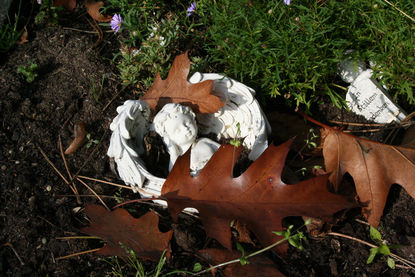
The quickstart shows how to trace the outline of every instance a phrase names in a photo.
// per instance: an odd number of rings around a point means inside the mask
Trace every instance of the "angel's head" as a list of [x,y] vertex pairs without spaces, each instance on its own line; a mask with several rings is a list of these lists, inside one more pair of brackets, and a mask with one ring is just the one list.
[[167,104],[158,112],[153,121],[155,131],[162,137],[167,147],[174,145],[180,153],[177,153],[180,155],[190,147],[197,137],[197,126],[194,112],[189,107],[173,103]]

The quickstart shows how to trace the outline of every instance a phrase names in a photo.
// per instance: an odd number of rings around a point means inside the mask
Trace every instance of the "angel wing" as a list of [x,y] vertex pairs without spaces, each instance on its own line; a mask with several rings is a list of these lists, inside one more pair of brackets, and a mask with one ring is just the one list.
[[149,131],[150,127],[149,119],[150,115],[150,110],[146,102],[139,100],[126,100],[123,105],[117,108],[118,115],[114,118],[110,126],[112,133],[108,150],[107,155],[114,160],[117,165],[117,170],[121,179],[132,188],[134,192],[139,192],[144,196],[150,197],[156,195],[160,195],[161,188],[165,179],[154,176],[146,170],[144,163],[139,156],[145,152],[143,141],[144,135]]
[[217,112],[213,114],[198,114],[197,117],[200,133],[205,134],[212,133],[216,134],[218,139],[223,138],[230,138],[234,139],[243,138],[243,145],[251,150],[249,157],[251,160],[255,160],[264,152],[268,145],[267,137],[271,132],[271,128],[269,123],[255,98],[255,91],[251,88],[237,81],[219,74],[212,73],[202,74],[197,72],[188,80],[192,83],[196,83],[208,80],[215,80],[212,89],[212,93],[218,96],[225,102],[225,106]]

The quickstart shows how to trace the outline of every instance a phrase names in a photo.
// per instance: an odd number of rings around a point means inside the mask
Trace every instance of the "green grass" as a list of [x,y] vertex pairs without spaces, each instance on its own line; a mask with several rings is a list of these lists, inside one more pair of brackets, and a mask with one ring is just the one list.
[[[362,1],[358,0],[338,1],[297,1],[293,0],[290,6],[284,5],[282,1],[262,1],[251,4],[247,1],[218,1],[216,5],[203,5],[206,9],[202,18],[206,26],[210,26],[204,38],[205,48],[212,63],[223,64],[226,73],[262,91],[272,97],[283,95],[297,105],[303,104],[308,108],[320,95],[329,95],[335,105],[339,106],[344,102],[340,100],[340,92],[335,83],[340,81],[337,75],[337,65],[345,57],[344,53],[350,49],[354,49],[353,56],[367,62],[372,61],[377,65],[375,69],[377,77],[382,77],[382,82],[388,86],[395,96],[401,97],[411,104],[415,103],[413,95],[415,71],[414,66],[415,24],[382,1]],[[406,0],[398,2],[401,8],[411,13],[415,8],[415,2]]]
[[[278,97],[285,98],[288,104],[308,109],[324,97],[330,99],[334,105],[341,107],[345,104],[343,97],[345,92],[341,88],[347,86],[337,75],[339,61],[347,58],[346,51],[352,49],[352,57],[374,65],[375,76],[383,84],[387,86],[397,102],[407,105],[415,104],[413,92],[415,85],[415,22],[383,0],[356,0],[334,1],[310,0],[292,0],[289,6],[285,5],[282,0],[260,1],[238,0],[234,1],[226,0],[219,1],[199,0],[194,14],[187,18],[186,11],[191,1],[179,3],[172,7],[164,5],[164,1],[152,0],[139,4],[131,0],[108,0],[105,13],[120,13],[123,19],[122,30],[117,34],[123,46],[115,59],[122,79],[125,84],[138,84],[146,88],[150,86],[156,73],[166,74],[175,56],[187,49],[191,44],[191,53],[197,53],[193,60],[198,70],[204,70],[209,64],[209,71],[215,70],[243,82],[257,90],[259,97]],[[395,3],[396,7],[411,16],[415,8],[415,2],[411,0],[400,0]]]
[[21,5],[21,1],[20,0],[17,13],[14,18],[14,22],[13,23],[9,16],[7,16],[7,21],[3,23],[3,24],[0,29],[0,52],[4,53],[9,51],[15,44],[19,39],[23,33],[23,29],[19,29],[18,26],[20,18]]

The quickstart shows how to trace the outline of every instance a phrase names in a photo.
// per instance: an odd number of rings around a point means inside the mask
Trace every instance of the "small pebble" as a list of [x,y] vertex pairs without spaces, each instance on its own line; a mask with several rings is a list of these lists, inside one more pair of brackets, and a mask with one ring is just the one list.
[[47,243],[47,239],[46,238],[42,238],[42,244],[46,245],[45,244]]
[[46,191],[50,192],[52,189],[52,188],[49,184],[46,188]]
[[4,171],[8,168],[4,165],[2,165],[1,168],[2,171]]
[[36,203],[34,202],[36,202],[36,198],[35,196],[31,196],[28,200],[28,203],[31,210],[34,210],[35,208]]

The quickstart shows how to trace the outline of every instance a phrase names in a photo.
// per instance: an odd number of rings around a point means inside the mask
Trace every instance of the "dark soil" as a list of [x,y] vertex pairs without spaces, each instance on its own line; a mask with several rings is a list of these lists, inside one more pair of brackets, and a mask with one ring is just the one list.
[[[79,202],[69,187],[57,173],[59,171],[69,180],[59,147],[60,137],[64,150],[73,139],[73,126],[84,121],[92,138],[99,140],[99,144],[89,147],[85,145],[73,154],[65,157],[72,176],[77,174],[121,183],[110,169],[110,163],[106,153],[110,139],[109,124],[116,114],[116,107],[128,99],[137,99],[141,91],[134,86],[123,87],[118,77],[116,68],[111,61],[113,53],[118,51],[118,42],[112,34],[104,33],[103,41],[94,47],[98,36],[66,27],[89,31],[93,30],[87,21],[85,15],[77,14],[59,27],[44,26],[30,28],[29,42],[18,46],[3,57],[0,66],[0,174],[1,185],[0,198],[0,268],[1,276],[104,276],[111,271],[111,265],[105,262],[102,257],[91,254],[62,259],[58,258],[74,253],[100,247],[95,241],[78,239],[66,240],[58,237],[81,235],[80,228],[87,225],[87,221],[78,208],[87,203],[100,203],[83,184],[76,183],[80,198]],[[316,238],[309,237],[302,252],[291,247],[286,258],[271,257],[279,270],[289,276],[412,276],[415,272],[404,268],[388,269],[385,257],[379,257],[370,265],[365,264],[369,254],[369,247],[355,241],[333,236],[323,236]],[[397,184],[391,191],[380,227],[384,238],[391,244],[397,244],[403,246],[393,252],[415,262],[415,201]],[[165,210],[155,207],[163,217],[161,227],[166,230],[173,228],[175,232],[172,244],[173,254],[167,268],[191,270],[194,262],[198,261],[192,253],[198,249],[218,245],[214,240],[207,238],[199,220],[185,215],[181,216],[179,222],[173,224]],[[294,149],[299,149],[301,140],[312,125],[304,125],[303,120],[294,113],[281,113],[276,111],[280,104],[276,103],[263,107],[274,128],[273,139],[277,144],[294,135],[298,135]],[[338,223],[331,230],[370,242],[368,226],[355,220],[363,220],[358,209],[340,214]],[[362,123],[361,119],[330,106],[329,101],[312,114],[321,121],[337,120]],[[89,181],[88,185],[101,195],[110,207],[116,204],[114,195],[133,200],[137,195],[118,188]],[[17,67],[28,63],[29,59],[34,59],[39,66],[38,76],[34,82],[28,84],[22,75],[17,73]],[[132,212],[137,215],[153,207],[146,204],[134,204]],[[389,131],[375,133],[371,138],[383,141]],[[44,152],[56,169],[40,153]],[[103,76],[104,80],[101,94],[99,93]],[[299,219],[288,219],[296,224]]]

